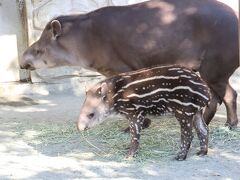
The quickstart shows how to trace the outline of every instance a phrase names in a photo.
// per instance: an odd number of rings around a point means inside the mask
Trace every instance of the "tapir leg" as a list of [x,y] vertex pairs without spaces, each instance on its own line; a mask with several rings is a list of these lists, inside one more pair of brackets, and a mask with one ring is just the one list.
[[[130,130],[131,138],[131,142],[127,157],[129,157],[127,158],[135,157],[139,146],[140,133],[141,131],[144,119],[145,118],[139,118],[139,119],[131,117],[128,117]],[[133,117],[137,117],[137,115],[136,115]]]
[[200,112],[197,112],[193,118],[193,124],[198,136],[200,143],[200,151],[196,154],[202,156],[207,154],[208,150],[208,128],[204,120],[203,119],[202,111],[198,111]]
[[[146,117],[143,121],[142,125],[142,129],[148,128],[150,126],[151,122],[151,120],[147,118]],[[128,127],[125,129],[124,130],[125,133],[130,132],[130,127]]]
[[228,83],[226,87],[225,96],[224,94],[223,101],[226,107],[227,113],[227,119],[226,126],[233,127],[237,126],[238,122],[237,113],[237,100],[236,102],[237,96],[237,92],[231,87],[229,83]]
[[179,122],[181,127],[181,142],[180,151],[176,157],[175,159],[181,161],[181,160],[185,160],[187,156],[187,154],[189,150],[193,137],[192,128],[193,122],[192,124],[193,116],[189,116],[177,113],[175,113],[175,116]]
[[228,81],[227,82],[223,82],[216,84],[214,84],[211,86],[214,91],[217,92],[221,100],[223,100],[224,103],[226,107],[227,115],[227,119],[226,126],[228,126],[230,128],[237,126],[238,122],[237,113],[237,94],[235,90],[231,87]]
[[219,102],[219,98],[212,90],[211,93],[211,100],[208,106],[206,106],[203,117],[204,117],[204,119],[207,125],[210,123],[215,114],[217,110],[217,107]]

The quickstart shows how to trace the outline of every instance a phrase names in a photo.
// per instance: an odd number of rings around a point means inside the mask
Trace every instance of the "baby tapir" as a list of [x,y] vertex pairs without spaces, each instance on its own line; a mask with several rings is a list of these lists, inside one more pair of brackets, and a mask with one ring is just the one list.
[[98,83],[87,91],[86,99],[82,107],[77,125],[79,130],[84,130],[90,128],[104,120],[106,116],[113,112],[117,112],[126,116],[129,122],[130,132],[132,138],[128,154],[128,157],[135,157],[139,144],[140,132],[146,115],[160,115],[171,112],[175,115],[181,126],[181,148],[176,158],[178,160],[184,160],[186,157],[193,137],[192,132],[192,126],[194,125],[200,141],[200,148],[199,155],[203,155],[207,154],[208,148],[208,129],[202,117],[202,110],[208,103],[210,99],[210,94],[207,86],[197,74],[190,70],[179,66],[176,65],[172,66],[161,66],[124,73],[112,77]]

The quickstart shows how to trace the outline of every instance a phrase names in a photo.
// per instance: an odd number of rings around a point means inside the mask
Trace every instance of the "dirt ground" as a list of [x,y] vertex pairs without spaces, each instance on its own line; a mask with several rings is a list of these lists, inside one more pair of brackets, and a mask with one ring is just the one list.
[[[93,129],[85,135],[77,132],[75,124],[84,95],[83,91],[78,97],[71,93],[65,92],[43,96],[34,94],[18,96],[14,95],[0,98],[0,119],[1,123],[0,130],[0,179],[54,179],[58,180],[65,179],[121,179],[126,180],[131,179],[172,179],[182,180],[187,179],[194,180],[198,179],[205,180],[240,180],[240,131],[239,127],[231,131],[223,126],[226,120],[225,109],[222,105],[218,111],[210,126],[210,137],[209,152],[207,156],[203,157],[199,157],[195,154],[198,148],[197,141],[192,146],[186,161],[179,162],[172,159],[177,152],[178,141],[174,140],[180,138],[179,134],[174,133],[179,131],[176,121],[173,117],[161,117],[159,123],[152,124],[150,129],[143,132],[143,138],[146,137],[153,140],[142,141],[139,157],[134,160],[126,160],[124,156],[127,144],[130,140],[127,134],[123,134],[122,129],[125,126],[124,121],[110,120],[105,124],[101,125],[98,130],[99,134]],[[233,84],[240,94],[239,80],[234,79]],[[157,136],[151,133],[155,129],[164,130]],[[144,142],[148,143],[152,146],[144,146]],[[238,97],[238,108],[240,106],[240,98]],[[115,137],[108,141],[109,136]],[[240,118],[240,110],[238,109],[238,115]],[[158,136],[164,140],[157,140]],[[162,145],[157,144],[163,141]],[[165,132],[164,128],[169,129]],[[114,147],[115,151],[111,151]]]

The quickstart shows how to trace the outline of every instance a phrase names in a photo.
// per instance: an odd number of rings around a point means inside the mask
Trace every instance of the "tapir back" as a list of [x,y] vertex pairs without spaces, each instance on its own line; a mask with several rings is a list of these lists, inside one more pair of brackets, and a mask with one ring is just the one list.
[[187,115],[192,115],[201,109],[206,106],[210,98],[209,91],[207,86],[197,74],[190,70],[179,66],[167,66],[163,67],[156,67],[128,73],[123,73],[116,83],[116,86],[118,90],[114,96],[115,102],[116,100],[115,106],[120,112],[131,113],[129,112],[134,111],[141,112],[147,114],[162,114],[168,112],[177,112],[181,114],[184,113]]

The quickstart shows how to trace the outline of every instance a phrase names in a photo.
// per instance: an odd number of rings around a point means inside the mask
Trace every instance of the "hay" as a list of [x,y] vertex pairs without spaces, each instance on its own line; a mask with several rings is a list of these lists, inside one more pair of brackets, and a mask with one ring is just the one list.
[[[76,128],[75,124],[70,122],[66,123],[40,123],[29,126],[27,125],[22,125],[22,128],[18,128],[19,134],[30,142],[36,145],[47,146],[53,144],[62,144],[69,146],[78,143],[81,147],[85,147],[88,151],[94,153],[96,158],[109,160],[122,161],[125,159],[130,141],[130,134],[122,132],[127,126],[127,120],[121,120],[117,117],[114,118],[111,118],[102,124],[82,133],[79,133]],[[150,128],[143,130],[141,134],[139,154],[133,162],[138,162],[142,163],[147,161],[160,162],[172,160],[179,150],[180,136],[180,128],[176,119],[172,116],[161,116],[163,117],[153,119]],[[223,122],[213,122],[209,128],[210,130],[209,143],[211,148],[221,148],[228,151],[240,152],[240,129],[230,130],[227,128],[223,127]],[[191,151],[196,153],[199,146],[199,142],[195,133]],[[27,137],[25,132],[30,130],[38,132],[31,138]]]

